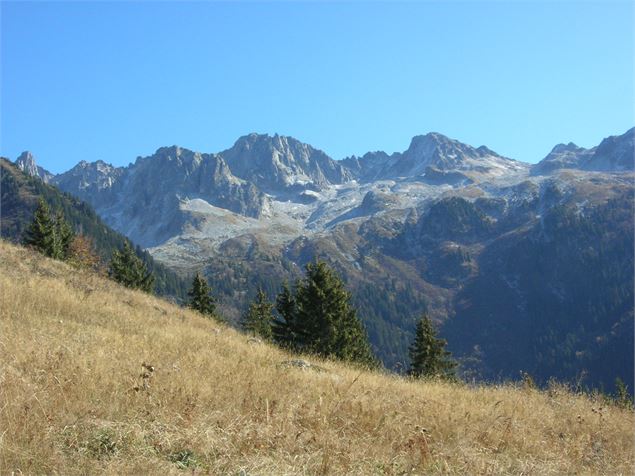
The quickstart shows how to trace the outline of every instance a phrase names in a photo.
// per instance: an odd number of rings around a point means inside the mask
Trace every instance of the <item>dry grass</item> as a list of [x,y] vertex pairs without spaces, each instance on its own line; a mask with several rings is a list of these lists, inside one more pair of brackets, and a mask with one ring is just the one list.
[[378,373],[363,372],[332,362],[319,362],[325,373],[278,365],[290,356],[268,345],[249,343],[243,335],[143,293],[128,291],[90,273],[75,272],[65,265],[36,256],[23,249],[0,243],[0,474],[178,474],[184,472],[230,474],[631,474],[633,469],[633,413],[557,389],[545,393],[510,386],[475,388],[452,384],[414,382]]

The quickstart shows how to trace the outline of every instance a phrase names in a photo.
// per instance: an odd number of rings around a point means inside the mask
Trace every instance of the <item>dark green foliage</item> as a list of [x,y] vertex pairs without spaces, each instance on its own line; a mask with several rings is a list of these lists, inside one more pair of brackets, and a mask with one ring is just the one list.
[[197,311],[206,316],[218,319],[216,312],[216,299],[211,294],[211,289],[206,280],[199,272],[194,277],[190,291],[188,293],[189,299],[188,307]]
[[283,282],[282,290],[278,295],[276,301],[276,309],[281,318],[273,321],[272,326],[272,332],[274,341],[282,347],[294,350],[295,341],[297,341],[296,318],[296,304],[294,296],[287,282]]
[[424,314],[418,323],[416,328],[414,341],[409,349],[410,359],[410,365],[409,374],[415,377],[433,377],[452,378],[457,364],[451,358],[451,353],[445,349],[447,342],[443,339],[436,338],[437,333],[428,315]]
[[44,200],[40,199],[36,210],[35,210],[31,224],[25,233],[24,244],[34,248],[46,256],[53,257],[55,254],[54,223],[51,217],[50,210],[48,206]]
[[59,259],[68,259],[70,246],[75,236],[71,226],[66,219],[62,211],[59,209],[56,213],[54,220],[54,236],[56,243],[56,250],[59,256]]
[[517,378],[521,369],[530,373],[538,386],[544,385],[551,376],[561,381],[574,382],[583,375],[583,387],[602,388],[613,393],[615,378],[620,377],[629,388],[633,388],[633,280],[634,252],[633,229],[633,194],[631,189],[618,190],[613,199],[581,210],[574,204],[557,204],[543,211],[542,217],[522,232],[502,236],[491,242],[478,258],[479,275],[465,285],[454,300],[465,305],[458,308],[455,316],[444,324],[443,332],[450,340],[450,349],[462,359],[474,356],[477,347],[481,364],[475,367],[480,377],[486,379]]
[[426,309],[426,302],[421,292],[414,287],[411,282],[402,283],[397,279],[387,276],[384,280],[376,284],[365,282],[359,283],[353,290],[353,302],[359,313],[364,319],[364,323],[374,350],[385,366],[400,373],[406,370],[408,359],[408,347],[413,337],[411,329],[415,327],[412,317],[413,309]]
[[[61,210],[73,231],[90,238],[98,255],[103,263],[107,263],[114,251],[123,247],[127,239],[107,226],[97,215],[90,205],[50,185],[44,183],[38,178],[29,176],[21,171],[13,164],[4,158],[0,158],[0,190],[1,196],[0,237],[18,243],[24,236],[32,221],[33,214],[37,207],[39,199],[44,200],[50,210]],[[137,248],[136,252],[155,277],[155,290],[158,295],[174,298],[177,302],[185,302],[189,283],[172,271],[153,260],[149,254]]]
[[24,244],[33,247],[46,256],[56,259],[67,259],[70,245],[75,235],[60,209],[53,216],[46,202],[40,198],[31,223],[25,234]]
[[274,317],[272,313],[274,305],[268,301],[263,290],[259,289],[255,300],[250,305],[247,311],[241,321],[241,326],[243,330],[253,335],[269,341],[273,339],[272,324]]
[[125,286],[134,289],[138,289],[147,292],[151,292],[154,282],[154,278],[151,272],[148,272],[144,262],[139,258],[130,244],[126,242],[121,250],[115,250],[111,259],[109,269],[109,276],[114,280]]
[[489,219],[472,203],[460,197],[452,197],[440,200],[432,206],[419,225],[421,228],[421,233],[432,236],[437,237],[472,239],[483,234],[491,229],[492,225]]
[[[374,352],[386,367],[404,372],[408,361],[407,351],[415,324],[411,316],[414,310],[426,309],[426,303],[418,283],[402,280],[398,277],[390,277],[394,269],[394,262],[385,263],[381,262],[379,267],[369,270],[369,281],[360,281],[344,269],[340,271],[346,280],[352,294],[352,304],[357,310],[357,314],[362,319]],[[246,300],[242,290],[247,289],[255,290],[261,287],[268,296],[277,295],[284,286],[284,282],[295,283],[302,275],[302,269],[286,256],[268,256],[263,253],[257,257],[252,256],[260,245],[255,241],[249,248],[247,257],[234,255],[227,253],[223,256],[218,256],[204,269],[208,280],[224,303],[230,303],[236,306],[236,310],[229,308],[227,317],[237,323],[244,314],[252,298]],[[277,308],[277,318],[273,325],[274,339],[280,346],[293,349],[291,343],[295,341],[294,323],[285,316],[293,317],[293,313],[286,313]],[[295,293],[295,285],[289,284],[289,294],[292,298]]]
[[295,340],[294,347],[301,351],[369,365],[377,365],[369,345],[365,329],[357,317],[355,308],[350,303],[351,295],[345,288],[341,279],[323,261],[315,261],[306,265],[306,277],[298,283],[294,298],[296,303],[295,322]]

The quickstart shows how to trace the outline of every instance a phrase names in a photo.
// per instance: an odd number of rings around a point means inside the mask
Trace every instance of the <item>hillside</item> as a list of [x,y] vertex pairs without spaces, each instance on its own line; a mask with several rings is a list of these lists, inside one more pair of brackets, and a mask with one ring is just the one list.
[[[122,248],[127,238],[105,224],[89,204],[42,181],[28,172],[23,172],[19,167],[25,168],[23,163],[13,164],[4,158],[0,158],[0,237],[13,242],[20,242],[32,220],[39,198],[44,199],[53,210],[60,209],[75,231],[84,234],[92,239],[96,251],[104,263],[109,261],[113,250]],[[155,276],[156,292],[161,295],[168,296],[180,301],[185,299],[189,284],[178,275],[152,258],[149,253],[137,248],[137,252]],[[30,157],[30,169],[39,170],[35,164],[34,159]]]
[[546,393],[518,386],[483,386],[411,381],[395,376],[362,371],[331,362],[317,362],[321,369],[302,369],[281,364],[292,357],[268,345],[250,342],[245,336],[157,298],[125,289],[88,272],[80,272],[5,242],[0,242],[0,474],[181,474],[185,471],[203,474],[633,474],[633,412],[553,386]]
[[[416,321],[424,311],[431,315],[455,356],[461,360],[464,375],[490,382],[517,378],[526,371],[542,386],[552,377],[611,392],[617,376],[633,388],[633,212],[634,180],[632,154],[635,128],[623,134],[606,138],[592,150],[560,144],[538,164],[532,165],[505,157],[484,146],[475,147],[436,133],[414,136],[404,152],[374,152],[337,161],[315,147],[287,136],[252,134],[239,138],[232,148],[216,153],[202,153],[175,146],[163,147],[125,167],[114,167],[102,161],[84,162],[49,180],[64,190],[92,204],[103,221],[145,248],[159,262],[185,275],[203,271],[218,297],[220,310],[235,323],[260,286],[273,300],[284,280],[292,282],[301,275],[303,266],[317,256],[329,262],[348,284],[376,355],[388,369],[403,371]],[[28,170],[38,173],[33,157]]]

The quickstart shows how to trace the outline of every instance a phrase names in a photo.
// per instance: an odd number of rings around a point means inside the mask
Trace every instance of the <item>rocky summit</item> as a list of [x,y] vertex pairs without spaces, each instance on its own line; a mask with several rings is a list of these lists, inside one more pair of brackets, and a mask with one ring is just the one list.
[[18,168],[22,171],[28,175],[40,178],[40,179],[46,183],[48,183],[53,176],[50,172],[37,165],[34,157],[31,152],[25,151],[16,159],[15,163]]

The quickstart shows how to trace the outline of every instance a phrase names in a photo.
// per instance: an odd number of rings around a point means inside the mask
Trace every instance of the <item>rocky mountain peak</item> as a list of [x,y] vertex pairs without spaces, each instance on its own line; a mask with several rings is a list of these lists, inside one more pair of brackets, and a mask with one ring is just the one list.
[[362,181],[367,181],[423,177],[430,169],[443,172],[456,170],[469,171],[483,175],[491,173],[498,176],[506,171],[513,173],[527,169],[527,165],[501,156],[484,145],[476,148],[435,132],[431,132],[424,135],[418,135],[413,137],[407,150],[401,153],[397,152],[389,155],[384,152],[376,152],[365,154],[362,158],[353,157],[347,158],[342,162]]
[[572,142],[570,142],[567,144],[561,143],[556,145],[552,150],[550,153],[553,154],[558,154],[568,152],[575,152],[579,151],[583,149]]
[[115,173],[116,170],[121,169],[110,164],[102,160],[98,160],[91,162],[85,160],[81,160],[73,168],[66,172],[55,177],[57,178],[68,174],[79,175],[93,174],[100,175],[107,175]]
[[414,136],[409,147],[402,155],[411,160],[416,160],[431,166],[442,169],[454,168],[460,165],[466,159],[476,159],[488,156],[501,157],[485,146],[482,146],[477,149],[471,146],[450,138],[439,133],[433,132],[424,135]]
[[120,167],[116,167],[101,160],[90,162],[82,159],[75,167],[64,173],[55,176],[51,179],[51,183],[66,191],[73,193],[92,204],[98,202],[105,192],[109,192],[122,176],[124,169]]
[[341,183],[351,179],[351,174],[339,163],[335,161],[322,151],[289,136],[261,134],[252,133],[238,139],[232,148],[220,153],[236,176],[253,183],[267,192],[274,193],[292,188],[320,188],[333,184]]
[[38,166],[35,159],[34,155],[29,151],[25,151],[20,154],[20,156],[16,159],[15,163],[18,168],[25,173],[31,176],[40,178],[42,180],[46,183],[50,181],[53,176],[53,174]]
[[604,139],[597,147],[594,154],[584,166],[586,170],[609,171],[623,171],[634,170],[635,166],[634,154],[635,150],[635,128],[632,128],[620,136],[611,136]]
[[438,133],[434,132],[413,137],[407,150],[401,154],[393,154],[380,175],[391,178],[396,177],[412,177],[423,176],[429,168],[442,171],[456,170],[477,172],[481,174],[487,174],[489,170],[499,175],[503,170],[516,171],[524,167],[520,163],[503,157],[484,146],[479,147],[478,149]]
[[149,161],[153,167],[168,167],[176,171],[180,168],[187,170],[199,167],[205,157],[215,155],[213,154],[205,154],[197,152],[175,145],[167,147],[160,147],[153,155],[146,157],[139,157],[136,164],[141,164]]
[[593,154],[593,149],[589,150],[578,146],[571,141],[567,144],[562,143],[554,146],[550,153],[541,161],[533,167],[533,174],[546,174],[558,169],[575,168],[581,168],[583,163]]
[[473,148],[435,132],[413,137],[409,147],[403,155],[406,157],[428,162],[427,166],[434,160],[456,158],[464,154],[474,152]]
[[31,176],[37,176],[37,165],[35,159],[30,151],[23,151],[20,155],[15,162],[19,169]]
[[578,146],[571,142],[567,144],[557,144],[545,158],[533,167],[532,174],[546,174],[561,169],[575,169],[592,171],[616,172],[633,170],[635,166],[634,154],[635,148],[635,127],[620,135],[607,137],[596,147],[589,149]]

